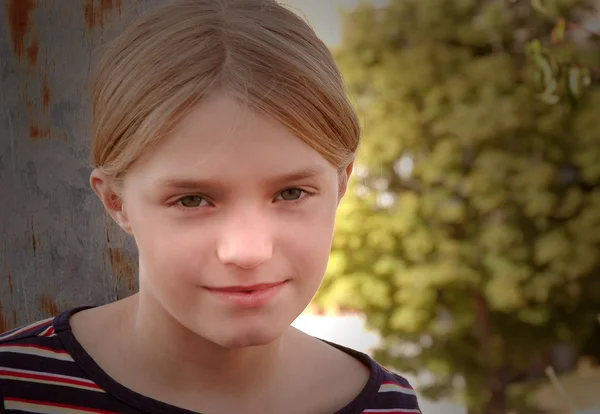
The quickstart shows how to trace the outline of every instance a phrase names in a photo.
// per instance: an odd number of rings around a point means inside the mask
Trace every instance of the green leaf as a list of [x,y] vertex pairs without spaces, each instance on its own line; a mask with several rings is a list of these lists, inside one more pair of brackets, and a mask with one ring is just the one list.
[[531,4],[534,9],[540,13],[547,16],[549,14],[547,9],[546,9],[542,3],[542,0],[531,0]]
[[551,38],[551,42],[554,44],[562,43],[564,41],[565,37],[566,22],[564,18],[559,18],[556,22],[550,36]]

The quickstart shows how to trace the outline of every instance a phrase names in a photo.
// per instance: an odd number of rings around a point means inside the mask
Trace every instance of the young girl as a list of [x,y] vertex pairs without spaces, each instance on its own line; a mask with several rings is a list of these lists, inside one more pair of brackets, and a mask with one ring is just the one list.
[[96,73],[93,95],[92,187],[115,222],[136,241],[139,254],[139,293],[105,306],[77,308],[0,336],[0,411],[4,413],[199,413],[209,414],[256,413],[420,413],[415,393],[405,379],[384,369],[366,355],[309,336],[289,326],[312,299],[322,281],[330,250],[336,210],[345,192],[359,140],[359,127],[331,54],[306,23],[273,0],[173,0],[139,18],[109,47]]

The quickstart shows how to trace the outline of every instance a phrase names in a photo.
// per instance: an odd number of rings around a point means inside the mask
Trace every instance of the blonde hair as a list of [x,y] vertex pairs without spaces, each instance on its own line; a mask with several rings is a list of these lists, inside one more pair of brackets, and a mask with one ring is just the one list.
[[351,162],[359,144],[360,130],[357,117],[347,97],[341,75],[328,48],[301,18],[273,0],[172,0],[144,14],[128,26],[125,31],[112,42],[100,61],[93,80],[92,105],[92,152],[93,166],[116,178],[122,176],[135,161],[158,143],[204,98],[213,93],[226,92],[242,103],[276,119],[338,168],[343,168]]

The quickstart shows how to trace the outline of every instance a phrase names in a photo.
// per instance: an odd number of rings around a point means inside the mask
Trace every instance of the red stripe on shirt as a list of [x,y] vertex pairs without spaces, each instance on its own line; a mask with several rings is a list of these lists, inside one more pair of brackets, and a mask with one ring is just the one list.
[[5,402],[13,401],[11,402],[16,402],[46,406],[53,407],[70,409],[75,410],[79,410],[85,412],[89,412],[101,414],[120,414],[118,413],[101,410],[90,408],[71,405],[41,401],[13,398],[5,398]]
[[68,384],[82,386],[90,388],[100,389],[101,388],[97,385],[88,381],[79,380],[57,377],[49,375],[39,374],[32,374],[10,371],[0,369],[0,375],[10,376],[19,378],[50,381],[58,383]]

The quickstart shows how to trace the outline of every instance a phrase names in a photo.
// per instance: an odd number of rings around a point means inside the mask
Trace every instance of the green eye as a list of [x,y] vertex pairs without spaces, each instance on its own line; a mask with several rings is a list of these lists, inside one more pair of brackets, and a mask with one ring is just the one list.
[[178,201],[183,207],[190,208],[199,207],[202,203],[204,200],[202,197],[198,196],[185,196]]

